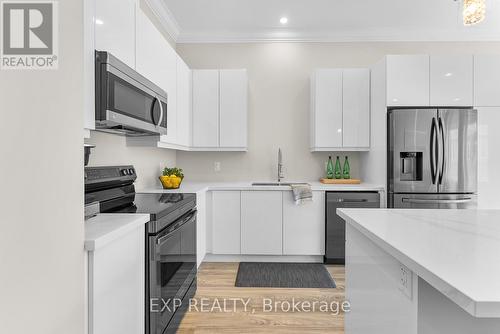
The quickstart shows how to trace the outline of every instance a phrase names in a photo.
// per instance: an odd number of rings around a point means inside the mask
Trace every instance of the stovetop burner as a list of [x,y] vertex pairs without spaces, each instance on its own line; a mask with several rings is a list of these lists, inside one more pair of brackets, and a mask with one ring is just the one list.
[[136,193],[132,204],[128,206],[110,210],[107,212],[120,213],[149,213],[151,216],[151,220],[157,220],[165,216],[183,206],[195,201],[195,194],[175,193]]
[[[194,209],[196,205],[196,198],[195,194],[178,193],[135,193],[134,181],[137,178],[134,166],[111,166],[107,167],[85,167],[85,202],[87,206],[93,203],[99,203],[101,212],[106,213],[141,213],[150,214],[152,221],[157,221],[166,216],[174,216],[168,219],[177,219],[176,214],[184,214],[188,210]],[[158,224],[158,229],[165,224]]]

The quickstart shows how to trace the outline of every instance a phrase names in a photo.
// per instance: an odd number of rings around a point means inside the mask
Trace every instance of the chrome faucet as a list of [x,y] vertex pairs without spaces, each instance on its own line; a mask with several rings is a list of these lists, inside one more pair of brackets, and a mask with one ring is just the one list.
[[284,177],[283,170],[282,153],[281,148],[279,148],[278,153],[278,183],[282,182],[281,181]]

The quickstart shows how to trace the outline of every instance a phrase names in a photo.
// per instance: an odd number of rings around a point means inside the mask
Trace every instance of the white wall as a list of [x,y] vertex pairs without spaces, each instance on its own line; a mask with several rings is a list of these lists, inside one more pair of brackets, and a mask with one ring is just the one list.
[[92,131],[91,138],[84,142],[96,145],[90,157],[89,166],[124,165],[134,165],[138,176],[135,185],[137,190],[148,188],[161,187],[158,177],[165,166],[171,167],[176,165],[176,153],[172,150],[162,149],[151,147],[134,147],[126,146],[126,137],[113,134],[109,134],[95,131]]
[[59,0],[59,69],[52,71],[0,71],[0,169],[1,181],[0,204],[2,215],[0,223],[0,333],[80,334],[84,332],[84,276],[83,169],[83,114],[83,61],[82,0]]
[[[309,107],[310,103],[309,80],[312,69],[319,67],[369,67],[381,59],[385,54],[442,53],[500,53],[500,43],[387,43],[375,42],[371,43],[254,43],[232,44],[177,44],[177,50],[192,68],[247,68],[249,79],[249,153],[208,153],[178,152],[177,159],[179,166],[185,169],[188,179],[202,179],[225,180],[274,179],[276,174],[277,147],[283,148],[287,179],[305,179],[309,180],[318,178],[323,174],[324,164],[328,154],[309,152]],[[359,176],[359,154],[350,154],[353,176]],[[222,169],[221,173],[215,173],[213,167],[214,161],[221,161]]]

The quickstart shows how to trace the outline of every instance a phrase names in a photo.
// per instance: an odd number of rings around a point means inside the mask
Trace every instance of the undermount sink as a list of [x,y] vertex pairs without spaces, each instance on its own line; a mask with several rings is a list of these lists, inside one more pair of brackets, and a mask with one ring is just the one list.
[[256,182],[251,184],[253,185],[251,186],[289,186],[293,184],[307,184],[305,183],[294,183],[276,182]]

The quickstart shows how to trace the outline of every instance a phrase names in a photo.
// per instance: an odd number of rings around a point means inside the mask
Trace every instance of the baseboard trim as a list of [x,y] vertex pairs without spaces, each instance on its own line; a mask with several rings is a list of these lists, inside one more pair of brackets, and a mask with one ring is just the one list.
[[316,263],[323,263],[323,256],[319,255],[301,256],[303,255],[295,256],[290,256],[282,255],[284,256],[274,255],[228,255],[210,254],[206,254],[203,261],[206,262],[293,262]]

